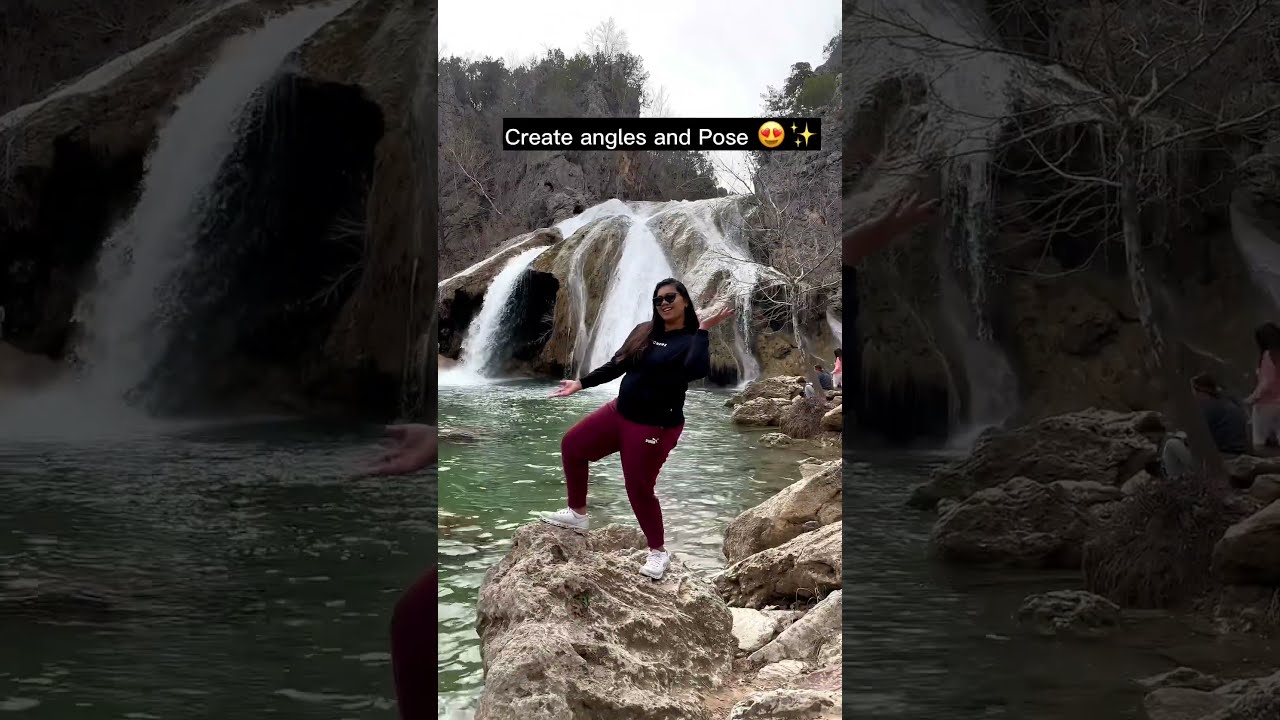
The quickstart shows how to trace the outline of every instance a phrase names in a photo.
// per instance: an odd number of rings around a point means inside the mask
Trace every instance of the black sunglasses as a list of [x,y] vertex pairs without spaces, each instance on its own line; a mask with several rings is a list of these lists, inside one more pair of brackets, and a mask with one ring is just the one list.
[[653,298],[653,303],[655,307],[665,304],[673,304],[680,295],[677,293],[668,293]]

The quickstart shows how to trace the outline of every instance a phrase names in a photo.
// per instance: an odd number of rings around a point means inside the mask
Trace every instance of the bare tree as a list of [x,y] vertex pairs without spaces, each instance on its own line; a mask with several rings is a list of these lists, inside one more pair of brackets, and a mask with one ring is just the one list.
[[590,55],[601,54],[607,58],[615,58],[629,52],[629,43],[625,32],[619,27],[611,16],[586,32],[583,50]]
[[[1021,106],[1000,117],[966,117],[971,126],[998,125],[998,142],[965,149],[999,158],[999,171],[1018,178],[1020,186],[1041,188],[993,209],[1003,226],[1046,249],[1061,235],[1091,235],[1098,238],[1098,249],[1111,242],[1122,246],[1131,295],[1150,348],[1146,359],[1170,395],[1175,422],[1188,433],[1191,446],[1206,476],[1224,483],[1226,471],[1189,388],[1187,354],[1192,353],[1158,296],[1153,295],[1147,257],[1152,248],[1166,247],[1182,229],[1179,214],[1220,190],[1221,173],[1203,177],[1187,164],[1214,146],[1257,144],[1274,132],[1280,97],[1277,92],[1224,92],[1223,77],[1231,73],[1237,84],[1250,85],[1250,74],[1265,72],[1251,59],[1275,53],[1276,12],[1269,0],[1228,0],[1180,3],[1151,0],[1090,1],[1085,7],[1060,8],[1036,41],[1014,44],[947,36],[909,18],[864,7],[855,10],[855,22],[874,23],[880,40],[927,41],[953,56],[995,55],[1028,69],[1051,71],[1053,90],[1022,98]],[[1021,18],[1043,16],[1048,6],[1036,0],[1003,0],[994,14]],[[917,169],[918,158],[901,168],[907,173]],[[966,110],[951,106],[945,111],[964,116]],[[960,159],[953,154],[940,162],[953,163]]]
[[669,100],[665,86],[659,86],[655,89],[650,89],[646,102],[645,112],[642,116],[656,118],[663,118],[671,116]]
[[841,292],[840,251],[838,236],[840,200],[838,181],[834,176],[829,183],[812,183],[799,166],[814,160],[808,153],[779,153],[767,157],[757,156],[740,169],[717,157],[718,169],[736,179],[741,186],[753,188],[751,206],[744,215],[742,233],[746,241],[747,257],[725,257],[735,262],[751,264],[756,267],[755,305],[766,325],[789,329],[795,345],[806,356],[810,355],[803,331],[810,320],[825,316],[828,305]]

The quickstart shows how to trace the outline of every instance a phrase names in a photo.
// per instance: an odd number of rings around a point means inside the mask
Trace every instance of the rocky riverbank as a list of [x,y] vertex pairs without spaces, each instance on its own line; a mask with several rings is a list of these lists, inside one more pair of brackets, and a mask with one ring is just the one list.
[[739,427],[770,429],[759,439],[763,446],[780,448],[793,447],[820,452],[841,451],[844,422],[842,389],[821,391],[813,398],[803,397],[806,380],[803,376],[773,376],[753,382],[726,402],[726,406],[732,408],[732,422]]
[[645,541],[637,530],[614,525],[581,534],[535,523],[517,529],[510,552],[485,575],[477,607],[486,685],[476,715],[477,720],[518,717],[528,720],[667,718],[675,720],[826,720],[840,717],[842,460],[805,462],[801,467],[801,479],[760,505],[739,515],[726,527],[724,551],[729,567],[709,579],[684,566],[677,546],[667,575],[656,583],[635,572],[644,559]]
[[[1120,413],[1093,409],[1051,417],[1008,431],[986,433],[968,456],[938,469],[928,481],[913,490],[910,505],[938,513],[929,541],[933,556],[948,563],[1044,570],[1080,570],[1082,587],[1029,597],[1017,615],[1030,631],[1043,635],[1094,638],[1121,632],[1131,611],[1157,609],[1185,616],[1191,622],[1206,620],[1224,636],[1240,632],[1269,635],[1280,629],[1280,459],[1240,456],[1227,458],[1231,486],[1218,488],[1200,480],[1170,481],[1156,476],[1159,443],[1171,429],[1159,412]],[[1152,720],[1280,717],[1280,676],[1245,682],[1152,687],[1146,709]]]

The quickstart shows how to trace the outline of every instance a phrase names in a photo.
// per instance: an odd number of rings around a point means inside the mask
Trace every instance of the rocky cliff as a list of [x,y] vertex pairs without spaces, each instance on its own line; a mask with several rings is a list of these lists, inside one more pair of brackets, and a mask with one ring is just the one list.
[[[994,5],[980,2],[888,3],[869,1],[846,4],[845,50],[852,72],[846,79],[845,223],[862,221],[889,197],[912,188],[944,198],[939,220],[858,269],[856,288],[859,338],[849,344],[861,355],[865,392],[856,405],[862,428],[905,438],[949,434],[970,421],[1023,422],[1083,408],[1164,409],[1168,392],[1145,366],[1150,352],[1129,287],[1113,186],[1115,134],[1090,99],[1104,91],[1083,80],[1092,76],[1072,38],[1092,36],[1100,21],[1082,10],[1045,4],[1017,21]],[[1186,342],[1195,371],[1210,371],[1240,396],[1248,391],[1253,364],[1252,327],[1276,312],[1232,221],[1232,189],[1253,186],[1252,197],[1274,197],[1270,176],[1256,159],[1242,165],[1240,160],[1266,152],[1263,127],[1252,124],[1175,141],[1170,138],[1201,122],[1184,110],[1193,99],[1179,89],[1180,100],[1158,105],[1142,118],[1151,143],[1140,170],[1147,276],[1160,313]],[[1259,72],[1275,72],[1267,69],[1233,73],[1215,93],[1228,107]],[[1123,2],[1115,33],[1152,18]],[[1162,83],[1175,79],[1173,67],[1160,69]],[[897,42],[884,40],[883,27],[895,28]],[[1228,28],[1208,27],[1198,43]],[[1200,92],[1206,78],[1187,85],[1187,93]],[[1280,236],[1267,226],[1263,233],[1271,244]],[[1174,54],[1186,49],[1167,39]],[[1162,27],[1170,33],[1181,17]]]

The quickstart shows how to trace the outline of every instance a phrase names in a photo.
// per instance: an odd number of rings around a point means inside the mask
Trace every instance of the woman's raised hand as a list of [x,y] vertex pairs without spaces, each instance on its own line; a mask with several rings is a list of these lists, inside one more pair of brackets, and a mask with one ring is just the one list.
[[710,330],[731,318],[735,313],[732,305],[725,303],[717,303],[712,307],[716,307],[706,317],[700,320],[699,328],[703,330]]
[[580,381],[576,380],[561,380],[558,389],[551,393],[549,397],[553,398],[566,397],[582,390],[582,385]]

